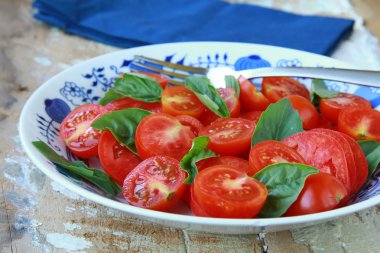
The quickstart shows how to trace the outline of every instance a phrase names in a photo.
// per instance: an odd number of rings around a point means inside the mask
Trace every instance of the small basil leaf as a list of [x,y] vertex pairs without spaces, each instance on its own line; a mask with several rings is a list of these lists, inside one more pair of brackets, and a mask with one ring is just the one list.
[[322,98],[331,98],[335,97],[340,93],[337,91],[333,91],[328,89],[328,88],[322,79],[312,79],[311,96],[311,101],[314,105],[318,107],[319,105],[319,100]]
[[144,75],[140,74],[132,73],[125,73],[122,78],[117,78],[115,81],[115,90],[119,93],[123,95],[140,101],[149,102],[159,102],[161,98],[162,91],[162,87],[153,79]]
[[126,96],[120,93],[114,89],[109,89],[99,101],[100,106],[101,105],[105,105],[109,103],[114,100],[120,99],[126,97]]
[[209,79],[200,77],[191,76],[186,78],[185,83],[185,87],[193,91],[200,101],[213,112],[221,117],[231,117],[227,107],[226,103],[217,91],[214,86],[211,85]]
[[226,75],[225,78],[226,87],[229,87],[234,89],[238,97],[240,97],[240,87],[238,81],[234,76],[230,75]]
[[298,113],[292,106],[289,99],[283,99],[273,104],[270,104],[266,110],[262,113],[255,129],[251,142],[252,146],[260,142],[267,140],[277,140],[279,141],[289,136],[299,132],[303,131],[302,125],[302,121]]
[[362,149],[364,154],[365,154],[368,166],[368,177],[372,175],[374,173],[380,162],[380,142],[379,142],[368,140],[364,141],[358,141],[358,142]]
[[318,169],[307,165],[291,163],[279,163],[277,164],[269,165],[254,175],[254,178],[258,180],[265,185],[268,191],[268,196],[264,205],[260,212],[260,216],[265,217],[279,217],[283,215],[299,195],[304,185],[306,179],[309,175],[318,173]]
[[107,174],[102,171],[96,169],[90,168],[85,164],[81,161],[74,161],[72,162],[67,160],[63,157],[59,155],[45,143],[41,141],[36,141],[32,143],[37,149],[40,153],[53,163],[66,171],[66,172],[75,176],[78,176],[89,181],[90,182],[95,185],[106,193],[112,196],[116,196],[121,190],[121,187],[111,179],[109,178]]
[[149,111],[137,108],[129,108],[129,109],[114,111],[110,113],[105,114],[93,122],[91,126],[94,128],[101,130],[110,130],[115,138],[123,145],[131,151],[136,154],[137,154],[135,143],[135,136],[137,127],[141,120],[152,113]]
[[185,170],[188,174],[188,176],[183,183],[188,184],[192,184],[197,173],[198,173],[198,168],[197,170],[196,164],[198,161],[212,157],[219,156],[207,148],[207,143],[209,142],[210,138],[206,136],[200,136],[202,137],[197,137],[193,139],[192,147],[191,148],[187,154],[181,159],[180,164],[181,168]]

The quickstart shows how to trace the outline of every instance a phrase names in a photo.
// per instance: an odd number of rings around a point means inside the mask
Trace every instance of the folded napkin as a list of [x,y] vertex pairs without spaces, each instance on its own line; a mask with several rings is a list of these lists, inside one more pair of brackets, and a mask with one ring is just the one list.
[[193,41],[221,41],[255,43],[286,47],[327,55],[331,54],[341,39],[349,34],[353,26],[353,20],[337,18],[298,15],[276,10],[245,4],[233,4],[217,0],[113,0],[109,1],[99,0],[35,0],[33,5],[37,10],[35,18],[42,21],[77,35],[108,44],[121,47],[132,47],[159,43]]

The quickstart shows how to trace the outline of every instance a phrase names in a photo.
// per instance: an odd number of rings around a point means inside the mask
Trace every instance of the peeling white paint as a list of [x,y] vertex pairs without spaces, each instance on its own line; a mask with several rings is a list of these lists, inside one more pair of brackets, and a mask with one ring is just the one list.
[[36,62],[43,66],[48,66],[52,65],[52,63],[49,58],[45,57],[35,57],[34,60]]
[[65,223],[63,224],[65,229],[65,230],[69,231],[80,230],[81,228],[81,226],[77,224],[73,223]]
[[52,181],[51,184],[53,190],[62,194],[67,197],[71,199],[78,200],[84,200],[81,196],[73,192],[67,188],[54,181]]
[[76,251],[86,249],[91,247],[92,243],[88,241],[83,238],[70,235],[71,234],[55,233],[51,233],[46,235],[46,241],[51,244],[55,247],[60,249],[64,249],[70,251]]

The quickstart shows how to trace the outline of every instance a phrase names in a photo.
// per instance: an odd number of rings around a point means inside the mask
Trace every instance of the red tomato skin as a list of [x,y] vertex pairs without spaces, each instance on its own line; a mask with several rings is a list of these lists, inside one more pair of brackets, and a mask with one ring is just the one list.
[[338,124],[338,118],[340,113],[342,109],[352,107],[360,107],[371,108],[371,103],[367,100],[359,96],[353,94],[345,93],[339,93],[337,97],[331,98],[325,98],[320,100],[319,105],[320,112],[330,121],[336,125]]
[[236,169],[223,165],[216,165],[202,170],[196,177],[194,181],[192,198],[198,203],[201,210],[211,217],[224,218],[251,218],[256,216],[259,212],[264,204],[268,194],[266,187],[262,183],[255,179]]
[[250,144],[255,125],[252,121],[244,119],[236,118],[221,118],[205,127],[200,131],[199,136],[206,136],[210,137],[210,141],[208,144],[208,148],[217,153],[224,156],[233,155],[237,155],[243,153],[250,148]]
[[332,174],[334,176],[344,185],[349,193],[352,192],[352,185],[349,174],[350,173],[345,156],[345,152],[339,142],[327,135],[316,131],[308,131],[297,133],[282,140],[283,143],[296,150],[304,159],[306,163],[316,168],[321,172]]
[[340,206],[342,200],[348,196],[348,192],[342,183],[333,176],[329,174],[320,172],[320,173],[309,175],[306,180],[305,184],[300,194],[295,202],[291,205],[287,211],[284,216],[292,216],[303,215],[327,211],[334,209]]
[[310,98],[310,93],[304,85],[297,81],[289,77],[264,77],[262,83],[262,91],[265,96],[269,99],[269,101],[273,103],[278,101],[281,99],[290,95],[298,95],[304,97],[309,100]]
[[339,116],[338,123],[338,130],[350,136],[356,140],[369,140],[380,141],[380,112],[374,109],[370,108],[356,107],[346,108],[342,110]]
[[192,212],[195,216],[204,217],[209,217],[209,215],[203,210],[199,204],[195,199],[194,192],[193,194],[194,188],[192,184],[189,188],[190,198],[189,204]]
[[343,133],[336,131],[322,128],[320,129],[317,128],[312,130],[329,136],[330,137],[336,140],[342,148],[344,152],[349,172],[349,174],[351,185],[352,192],[348,192],[352,195],[355,191],[357,182],[356,167],[354,156],[350,144],[343,135],[345,135]]
[[241,111],[243,112],[254,111],[254,110],[263,111],[269,106],[270,102],[267,97],[262,94],[250,81],[242,76],[241,75],[238,79],[239,84],[240,88],[240,95]]
[[162,88],[165,89],[167,86],[169,82],[169,78],[168,78],[165,76],[158,73],[149,72],[145,72],[141,71],[137,73],[139,73],[148,76],[152,78],[158,83],[159,83]]
[[101,136],[99,142],[98,149],[98,153],[100,161],[106,173],[115,181],[122,186],[125,178],[129,173],[131,171],[141,162],[140,158],[118,142],[110,131],[104,131]]
[[190,127],[191,131],[193,132],[195,136],[198,136],[198,134],[204,126],[203,125],[199,120],[191,116],[187,115],[179,115],[175,117],[180,121],[180,122],[182,125]]
[[130,108],[139,108],[153,112],[157,113],[162,112],[161,102],[157,102],[151,103],[135,100],[134,99],[127,97],[119,99],[115,100],[114,100],[104,106],[110,111],[122,110]]
[[337,126],[326,118],[326,117],[321,114],[319,114],[318,124],[316,128],[323,128],[333,130],[338,130]]
[[106,108],[100,105],[96,104],[85,104],[76,108],[68,114],[62,122],[60,126],[60,136],[72,153],[79,157],[84,159],[92,157],[98,155],[98,145],[101,132],[100,130],[97,130],[91,127],[92,122],[93,122],[104,114],[108,112]]
[[206,107],[203,104],[197,97],[194,92],[182,86],[172,86],[165,89],[162,93],[161,101],[162,105],[163,112],[169,114],[173,116],[184,115],[188,115],[199,119]]
[[217,157],[213,157],[202,160],[196,163],[196,165],[198,169],[198,171],[201,171],[209,167],[211,167],[217,165],[225,165],[239,170],[245,173],[249,176],[253,176],[255,172],[249,165],[248,161],[242,158],[234,156],[219,156]]
[[302,156],[295,150],[289,147],[283,143],[278,141],[270,140],[266,140],[268,141],[263,141],[253,146],[250,151],[249,158],[249,165],[254,172],[254,174],[261,170],[267,166],[272,164],[284,162],[291,163],[295,163],[306,164],[306,163]]
[[226,103],[228,110],[230,113],[230,117],[238,117],[240,113],[241,108],[241,104],[240,103],[239,98],[236,93],[234,89],[230,87],[226,87],[228,88],[220,88],[217,90]]
[[314,105],[310,102],[310,100],[298,95],[291,95],[289,96],[285,97],[289,99],[291,103],[293,108],[298,111],[300,118],[301,116],[303,127],[305,130],[309,130],[315,128],[318,124],[319,119],[318,112]]
[[139,155],[143,160],[153,156],[162,155],[173,157],[179,161],[191,149],[192,141],[195,136],[189,127],[183,126],[177,118],[163,113],[158,113],[156,114],[152,114],[144,118],[137,127],[135,141],[136,148]]
[[126,177],[123,184],[123,195],[129,204],[135,206],[158,211],[167,211],[176,205],[183,195],[185,188],[184,181],[186,177],[186,173],[180,166],[178,160],[165,156],[155,156],[147,159],[142,162],[131,171]]
[[251,111],[243,113],[238,117],[250,120],[252,120],[256,125],[259,120],[263,111]]

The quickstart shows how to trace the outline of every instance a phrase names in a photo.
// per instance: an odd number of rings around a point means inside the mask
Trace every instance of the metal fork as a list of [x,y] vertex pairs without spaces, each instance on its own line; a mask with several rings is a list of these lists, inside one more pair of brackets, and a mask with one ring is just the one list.
[[293,77],[316,78],[351,83],[365,86],[380,87],[380,71],[333,68],[301,67],[279,68],[270,67],[244,70],[240,71],[235,71],[227,67],[205,68],[182,65],[143,56],[136,55],[133,62],[130,65],[131,71],[151,71],[163,74],[169,77],[170,83],[174,85],[182,85],[187,76],[193,75],[207,77],[208,77],[213,85],[217,87],[225,87],[224,79],[225,75],[232,75],[236,77],[243,76],[248,79],[261,77],[282,76]]

